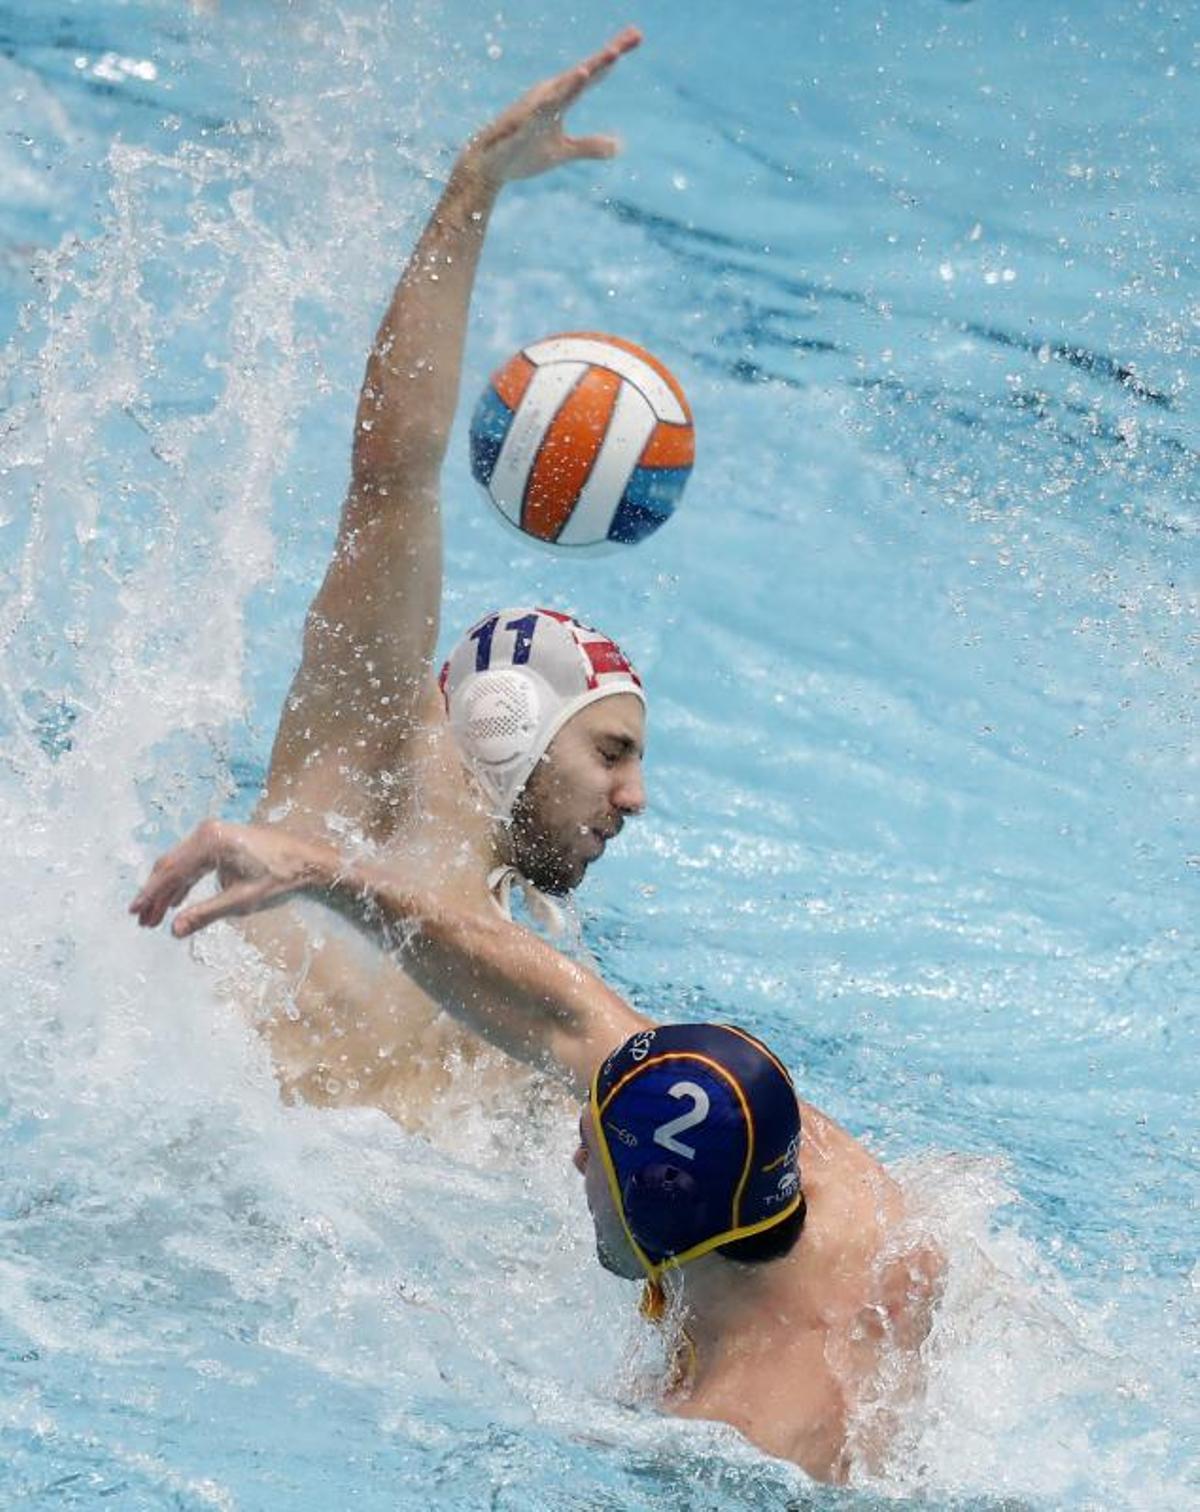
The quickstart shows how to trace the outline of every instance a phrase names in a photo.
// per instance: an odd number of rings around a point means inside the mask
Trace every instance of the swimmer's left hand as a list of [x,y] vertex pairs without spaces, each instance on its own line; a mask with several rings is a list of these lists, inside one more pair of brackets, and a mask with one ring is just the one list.
[[184,938],[223,918],[252,914],[280,902],[286,896],[326,882],[337,869],[337,855],[323,846],[298,840],[284,831],[264,826],[243,826],[206,820],[189,837],[157,860],[148,879],[128,908],[141,927],[155,927],[187,897],[196,883],[213,871],[218,873],[221,890],[212,898],[177,913],[171,927],[176,938]]

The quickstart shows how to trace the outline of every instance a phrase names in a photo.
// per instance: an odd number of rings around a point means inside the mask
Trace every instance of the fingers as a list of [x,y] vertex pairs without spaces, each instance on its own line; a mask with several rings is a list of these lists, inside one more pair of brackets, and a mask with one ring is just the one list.
[[608,158],[620,149],[612,137],[587,137],[570,141],[562,136],[562,116],[584,91],[606,74],[621,56],[639,46],[643,37],[636,27],[627,27],[579,65],[534,86],[468,143],[462,157],[483,180],[495,186],[539,174],[564,161],[582,158]]
[[128,912],[137,917],[140,927],[158,927],[170,909],[179,905],[199,880],[214,869],[234,832],[232,827],[210,820],[201,824],[183,841],[156,861],[146,882],[129,905]]
[[190,936],[221,919],[255,912],[269,893],[269,883],[263,879],[240,882],[226,888],[215,896],[180,912],[172,922],[171,931],[176,938],[182,939]]
[[157,927],[170,909],[178,905],[190,889],[190,884],[185,881],[161,879],[156,883],[147,885],[129,906],[129,912],[136,916],[141,927]]
[[562,139],[566,157],[572,159],[597,159],[610,158],[620,153],[621,145],[619,138],[605,134],[599,134],[582,137]]
[[212,824],[200,827],[185,840],[157,860],[147,881],[129,905],[129,912],[136,916],[141,927],[156,927],[171,908],[177,906],[197,882],[212,869],[215,861],[212,851]]
[[601,49],[549,83],[549,105],[562,112],[588,88],[607,73],[618,59],[641,44],[643,34],[635,27],[630,25],[617,34]]
[[610,39],[604,46],[581,63],[578,68],[585,72],[589,80],[602,70],[609,68],[622,56],[638,47],[643,39],[642,32],[635,26],[631,25],[624,28]]

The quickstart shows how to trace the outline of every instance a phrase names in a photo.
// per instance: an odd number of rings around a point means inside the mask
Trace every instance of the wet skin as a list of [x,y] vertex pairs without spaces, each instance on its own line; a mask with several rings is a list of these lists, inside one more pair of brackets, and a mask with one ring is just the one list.
[[622,693],[603,698],[574,715],[556,736],[514,806],[510,839],[512,863],[537,886],[552,893],[568,893],[580,884],[589,865],[603,854],[608,842],[619,833],[626,819],[644,811],[646,800],[643,771],[645,736],[645,707],[634,694]]

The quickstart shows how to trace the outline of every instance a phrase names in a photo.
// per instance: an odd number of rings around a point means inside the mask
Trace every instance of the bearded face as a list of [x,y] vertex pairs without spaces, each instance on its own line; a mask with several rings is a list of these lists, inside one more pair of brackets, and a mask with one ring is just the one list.
[[640,699],[630,694],[614,694],[584,708],[559,731],[513,806],[510,835],[513,865],[544,892],[567,893],[580,884],[589,865],[603,854],[609,840],[616,837],[628,816],[642,812],[646,802],[641,766],[644,740],[644,709]]

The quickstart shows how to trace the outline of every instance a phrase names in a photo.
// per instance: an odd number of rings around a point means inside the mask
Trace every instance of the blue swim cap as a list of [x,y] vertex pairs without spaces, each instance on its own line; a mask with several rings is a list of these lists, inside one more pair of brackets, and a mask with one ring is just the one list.
[[627,1040],[599,1067],[592,1084],[591,1107],[612,1195],[627,1235],[653,1284],[666,1268],[681,1265],[729,1242],[771,1229],[795,1213],[802,1201],[797,1162],[800,1140],[800,1116],[794,1086],[786,1070],[761,1042],[734,1026],[677,1024],[645,1029]]

